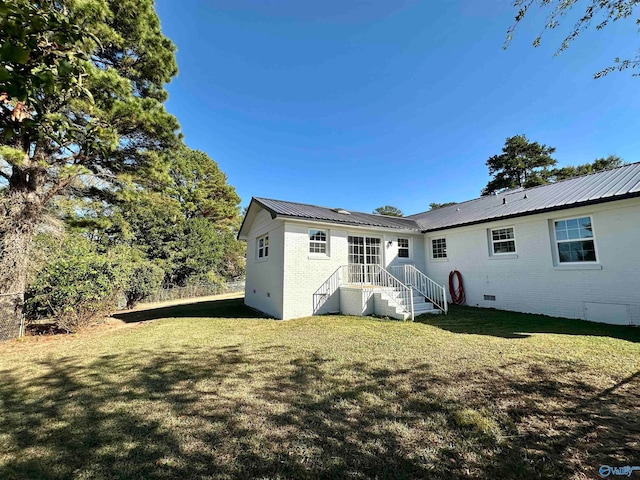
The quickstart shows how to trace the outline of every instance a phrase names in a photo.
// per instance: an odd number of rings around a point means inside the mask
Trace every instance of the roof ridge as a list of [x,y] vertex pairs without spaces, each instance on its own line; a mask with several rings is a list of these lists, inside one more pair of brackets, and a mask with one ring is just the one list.
[[[640,165],[640,161],[638,162],[631,162],[620,166],[583,174],[549,183],[534,186],[525,188],[523,187],[519,187],[502,191],[496,194],[496,196],[510,194],[518,192],[526,192],[541,188],[564,183],[569,181],[581,179],[590,176],[604,173],[629,167],[636,165]],[[453,207],[457,205],[462,205],[467,203],[474,202],[480,199],[492,195],[481,195],[481,196],[468,200],[460,202],[457,202],[453,205],[441,208],[436,210],[444,209]],[[409,218],[435,211],[431,209],[410,215],[404,218]]]

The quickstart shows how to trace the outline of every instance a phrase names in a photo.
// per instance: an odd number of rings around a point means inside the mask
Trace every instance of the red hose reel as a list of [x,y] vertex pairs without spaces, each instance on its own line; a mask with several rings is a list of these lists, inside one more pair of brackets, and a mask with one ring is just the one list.
[[449,291],[451,298],[453,304],[462,305],[466,302],[463,284],[462,277],[459,271],[454,270],[449,273]]

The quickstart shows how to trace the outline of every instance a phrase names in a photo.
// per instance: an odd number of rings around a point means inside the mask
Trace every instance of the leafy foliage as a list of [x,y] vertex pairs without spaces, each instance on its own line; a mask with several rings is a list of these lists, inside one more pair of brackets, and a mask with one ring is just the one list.
[[176,144],[179,125],[176,119],[165,111],[163,103],[167,96],[163,86],[177,72],[173,45],[162,33],[152,0],[48,0],[37,2],[22,0],[7,0],[0,4],[0,144],[0,176],[7,183],[0,197],[0,291],[24,291],[29,253],[34,232],[53,201],[65,196],[108,202],[118,184],[134,176],[144,176],[160,167],[161,159],[158,153]]
[[592,173],[622,166],[624,163],[620,157],[613,155],[607,157],[596,159],[594,162],[575,166],[568,166],[553,170],[551,173],[551,177],[554,181],[558,181]]
[[170,183],[165,193],[179,204],[181,211],[186,218],[203,217],[209,219],[221,227],[233,227],[238,221],[240,199],[232,186],[227,183],[227,177],[219,168],[216,162],[203,152],[186,148],[173,149],[170,153],[169,166]]
[[89,323],[96,317],[107,312],[113,306],[115,295],[127,284],[128,270],[119,259],[99,254],[88,240],[77,236],[71,236],[66,241],[60,256],[46,266],[35,277],[25,294],[25,313],[29,319],[55,318],[57,326],[65,331],[70,332]]
[[[106,232],[110,242],[123,242],[142,251],[165,271],[165,283],[184,285],[193,277],[213,279],[217,282],[229,278],[236,278],[244,273],[244,244],[234,237],[239,225],[239,198],[216,163],[203,153],[182,147],[167,154],[168,175],[156,182],[146,182],[146,188],[135,188],[121,191],[116,202],[117,207],[109,212],[113,222]],[[107,214],[100,214],[99,219]]]
[[136,303],[150,296],[160,288],[164,275],[164,270],[149,261],[145,261],[134,264],[132,267],[127,280],[127,284],[123,292],[127,300],[127,308],[133,308]]
[[[217,165],[205,153],[187,149],[180,142],[178,121],[163,109],[167,96],[164,86],[177,72],[173,43],[162,34],[152,0],[47,0],[39,2],[8,0],[0,4],[0,292],[23,292],[29,280],[30,316],[59,315],[70,327],[84,314],[90,316],[105,306],[113,292],[124,289],[131,303],[139,300],[157,285],[158,278],[183,284],[192,276],[218,278],[244,271],[240,245],[233,235],[238,226],[239,197]],[[68,240],[46,265],[30,248],[47,215],[63,219],[78,233],[76,247]],[[88,289],[94,281],[96,290]]]
[[530,187],[546,183],[550,174],[549,167],[555,166],[557,161],[550,156],[555,152],[555,148],[536,142],[530,142],[525,135],[518,135],[507,138],[501,154],[490,157],[486,162],[489,169],[489,174],[494,176],[480,194],[487,195],[507,189],[522,187]]
[[382,215],[401,217],[403,216],[403,212],[399,209],[396,207],[388,205],[384,205],[386,206],[379,207],[375,209],[372,213]]
[[[592,0],[582,2],[584,10],[566,36],[556,51],[554,57],[568,49],[571,43],[584,31],[593,26],[597,30],[601,30],[612,23],[632,17],[634,9],[640,5],[640,0]],[[551,11],[540,35],[534,39],[533,46],[537,47],[541,44],[542,36],[545,31],[561,27],[561,20],[566,17],[570,10],[578,4],[578,0],[515,0],[514,5],[518,10],[514,23],[508,30],[504,48],[507,48],[512,39],[517,27],[524,18],[530,9],[537,5],[543,8],[550,8]],[[593,78],[600,78],[614,71],[622,71],[630,68],[634,69],[640,67],[640,49],[634,57],[625,59],[615,57],[613,64],[595,73]],[[636,26],[640,23],[637,19]]]
[[[487,195],[507,189],[522,187],[526,188],[619,167],[624,165],[623,159],[615,155],[596,159],[592,162],[575,166],[567,166],[559,168],[549,168],[558,162],[549,156],[554,152],[554,148],[528,141],[524,135],[519,135],[507,138],[502,154],[491,157],[486,163],[489,168],[489,173],[494,176],[480,194]],[[431,204],[432,209],[456,203],[448,204]]]

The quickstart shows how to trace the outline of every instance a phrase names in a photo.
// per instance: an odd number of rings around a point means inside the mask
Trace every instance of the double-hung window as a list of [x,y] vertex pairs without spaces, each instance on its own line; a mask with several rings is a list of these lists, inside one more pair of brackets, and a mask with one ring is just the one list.
[[512,254],[516,252],[516,247],[515,236],[513,227],[503,227],[501,228],[491,229],[490,233],[491,243],[491,251],[492,255]]
[[257,259],[263,259],[268,257],[269,253],[269,235],[264,235],[257,238],[256,249],[257,249],[256,254]]
[[398,238],[398,257],[401,258],[410,258],[409,239],[407,238]]
[[327,231],[325,230],[309,229],[309,252],[317,254],[327,254]]
[[555,240],[559,263],[567,263],[596,262],[597,260],[592,222],[590,216],[554,221]]

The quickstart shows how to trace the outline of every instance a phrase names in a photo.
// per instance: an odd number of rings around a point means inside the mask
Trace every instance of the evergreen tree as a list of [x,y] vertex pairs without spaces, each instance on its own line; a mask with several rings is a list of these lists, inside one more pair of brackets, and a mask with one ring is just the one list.
[[163,103],[167,96],[163,86],[177,71],[174,55],[175,46],[162,34],[152,0],[45,0],[37,2],[26,0],[5,0],[0,5],[0,173],[5,185],[0,192],[0,293],[24,293],[29,253],[33,235],[52,201],[66,195],[75,195],[83,198],[109,196],[119,179],[153,170],[160,157],[154,153],[176,144],[178,121],[164,110]]
[[491,156],[486,162],[489,169],[489,174],[494,176],[480,194],[487,195],[508,189],[533,186],[547,183],[550,173],[549,167],[555,166],[557,161],[550,156],[555,152],[555,148],[534,142],[530,142],[525,135],[517,135],[507,139],[500,155]]
[[403,215],[402,211],[396,207],[388,205],[384,205],[386,206],[379,207],[375,209],[372,213],[382,215],[393,216],[398,217],[402,217]]
[[552,170],[551,175],[553,180],[558,181],[609,169],[619,167],[623,165],[623,160],[619,157],[611,154],[610,156],[594,160],[594,162],[575,166],[568,166]]

